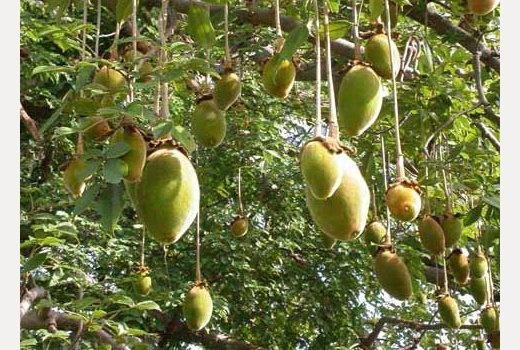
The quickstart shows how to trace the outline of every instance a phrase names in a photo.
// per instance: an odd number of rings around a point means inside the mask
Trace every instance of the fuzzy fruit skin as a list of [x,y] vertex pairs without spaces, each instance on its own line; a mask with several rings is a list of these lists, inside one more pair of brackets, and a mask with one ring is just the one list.
[[238,75],[232,72],[224,73],[221,78],[216,84],[213,92],[213,96],[216,104],[219,109],[224,111],[234,104],[239,97],[241,92],[241,83]]
[[482,253],[478,253],[471,259],[470,260],[470,268],[471,276],[474,277],[479,278],[483,277],[486,273],[488,269],[488,265],[487,261],[485,257]]
[[241,237],[243,236],[247,233],[248,229],[248,219],[245,217],[241,217],[243,218],[239,218],[232,223],[231,228],[231,232],[234,237]]
[[109,68],[106,66],[104,66],[98,70],[95,75],[93,81],[94,83],[102,85],[106,87],[110,92],[114,93],[119,91],[122,87],[126,85],[126,79],[121,73],[114,69]]
[[139,294],[144,296],[148,295],[151,289],[152,285],[152,281],[150,276],[142,275],[140,274],[133,283],[134,290]]
[[198,286],[194,286],[188,293],[185,298],[183,305],[183,313],[189,328],[195,331],[199,330],[205,327],[210,320],[212,315],[213,307],[212,299],[210,293],[206,288]]
[[112,138],[112,143],[123,142],[127,143],[131,149],[119,159],[123,160],[128,166],[128,172],[124,179],[129,182],[139,182],[141,178],[146,161],[147,145],[142,135],[136,128],[131,126],[127,127],[122,127],[116,131]]
[[416,219],[421,209],[421,196],[412,188],[403,184],[399,184],[390,188],[389,188],[385,196],[386,202],[391,214],[401,221],[412,221]]
[[446,296],[438,301],[438,308],[441,319],[444,324],[451,328],[459,328],[461,325],[461,321],[459,312],[458,305],[455,299],[450,296]]
[[367,61],[372,64],[373,70],[383,78],[388,79],[392,79],[392,69],[390,59],[390,51],[392,55],[394,65],[393,76],[396,77],[400,69],[401,62],[399,50],[393,40],[392,41],[389,49],[388,40],[386,34],[376,34],[369,39],[365,48],[365,56]]
[[448,261],[448,265],[453,275],[458,283],[462,284],[466,284],[468,281],[470,272],[469,269],[469,263],[467,258],[462,252],[459,251],[452,253]]
[[468,6],[469,10],[472,14],[479,15],[485,15],[491,12],[498,6],[499,2],[499,0],[468,0]]
[[85,179],[78,176],[78,173],[83,170],[86,165],[85,161],[79,158],[75,158],[69,162],[63,174],[63,182],[66,189],[75,197],[80,197],[84,191],[86,186]]
[[482,277],[478,278],[472,276],[470,280],[470,292],[477,304],[481,305],[485,304],[488,298],[488,280],[487,276]]
[[137,212],[146,228],[147,233],[158,242],[167,244],[176,242],[186,231],[195,219],[198,210],[200,198],[199,182],[194,167],[186,156],[177,149],[163,148],[155,151],[147,158],[141,181],[138,185],[136,192]]
[[371,254],[374,254],[378,249],[377,245],[380,245],[384,243],[386,238],[386,228],[382,223],[378,221],[374,221],[368,225],[365,229],[364,233],[364,237],[365,243]]
[[434,255],[438,255],[442,254],[445,250],[445,239],[443,230],[439,223],[430,215],[425,215],[423,219],[419,222],[418,226],[421,243],[425,249],[427,249],[430,253]]
[[201,146],[211,148],[219,146],[225,138],[227,125],[225,118],[225,113],[219,109],[213,100],[204,100],[197,105],[192,115],[191,122],[193,135]]
[[444,232],[445,240],[445,247],[448,248],[452,246],[457,243],[462,233],[463,228],[463,224],[461,220],[452,214],[447,214],[440,223]]
[[372,68],[362,65],[355,65],[344,75],[339,89],[338,98],[338,123],[341,131],[349,136],[359,136],[375,122],[380,112],[383,100],[381,80]]
[[313,220],[322,231],[332,238],[344,241],[349,241],[355,239],[359,234],[363,232],[367,219],[370,201],[370,192],[366,183],[355,162],[349,157],[345,155],[344,162],[344,171],[341,184],[333,195],[325,200],[320,200],[315,198],[309,188],[306,188],[306,202]]
[[333,195],[340,185],[342,180],[343,170],[342,164],[346,161],[343,158],[347,156],[343,153],[337,154],[325,147],[321,141],[316,140],[307,143],[302,150],[300,160],[300,166],[305,183],[315,198],[323,201]]
[[85,140],[90,141],[104,141],[107,137],[111,130],[110,126],[106,119],[100,116],[84,117],[80,122],[80,126]]
[[481,311],[480,318],[480,322],[484,329],[487,333],[491,333],[493,331],[499,330],[499,320],[498,316],[494,307],[487,307],[487,308]]
[[321,240],[322,238],[323,246],[327,249],[332,249],[337,242],[337,240],[328,236],[322,232],[320,232]]
[[264,67],[262,77],[264,86],[268,93],[275,97],[282,98],[286,98],[289,94],[295,81],[296,69],[292,61],[286,59],[282,60],[278,66],[276,64],[276,55],[267,61]]
[[375,258],[374,261],[375,272],[378,280],[384,290],[393,297],[399,300],[407,300],[412,294],[411,278],[407,267],[397,254],[388,250],[380,252]]

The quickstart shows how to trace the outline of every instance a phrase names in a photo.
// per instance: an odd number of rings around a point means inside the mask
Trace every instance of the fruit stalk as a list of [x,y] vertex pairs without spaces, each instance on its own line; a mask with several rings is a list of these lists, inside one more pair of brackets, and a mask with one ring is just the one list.
[[[387,169],[386,154],[385,147],[384,136],[381,136],[381,150],[382,158],[383,176],[383,180],[385,193],[386,193],[388,188],[387,173]],[[386,226],[387,232],[386,237],[385,244],[391,244],[391,240],[390,227],[391,223],[390,218],[390,213],[389,208],[386,204],[386,218],[387,222]]]
[[325,0],[324,5],[324,30],[325,34],[326,54],[327,75],[328,79],[329,97],[329,101],[330,115],[328,123],[329,128],[328,135],[329,136],[338,140],[339,140],[339,129],[337,119],[336,106],[334,92],[333,80],[332,76],[331,57],[331,50],[329,30],[329,20],[328,16],[329,10],[328,4]]
[[355,47],[354,52],[354,60],[361,60],[361,50],[359,32],[359,26],[357,10],[356,0],[352,0],[352,12],[353,30],[353,34]]
[[224,65],[225,69],[227,68],[231,68],[232,65],[229,47],[229,39],[228,35],[229,31],[229,14],[228,3],[226,2],[224,6],[224,11],[225,31],[225,60]]
[[321,136],[321,47],[319,31],[319,12],[318,1],[314,0],[313,3],[314,3],[315,19],[314,24],[316,35],[316,42],[315,46],[316,58],[316,115],[315,124],[314,137]]
[[86,52],[86,27],[87,23],[88,5],[88,0],[84,0],[83,3],[83,25],[84,27],[82,31],[82,41],[81,60],[85,60]]
[[[280,21],[280,7],[279,0],[275,0],[275,18],[276,34],[277,38],[281,38],[283,37],[282,32]],[[281,48],[282,47],[278,48],[281,49]]]
[[[445,194],[446,200],[446,212],[449,213],[453,213],[453,208],[450,193],[447,179],[446,172],[444,167],[442,167],[442,171],[441,169],[443,180],[443,190]],[[443,155],[444,149],[442,146],[439,146],[439,159],[442,163],[443,159]]]
[[141,249],[140,266],[145,266],[144,261],[144,255],[145,237],[145,229],[146,231],[144,224],[143,227],[142,234]]
[[[166,54],[164,50],[166,43],[165,31],[167,20],[167,16],[168,0],[162,0],[161,7],[161,11],[159,15],[158,27],[160,36],[161,46],[159,57],[159,65],[162,69],[167,59]],[[161,84],[161,100],[160,117],[163,119],[169,119],[168,95],[168,83],[165,82]]]
[[200,206],[197,214],[196,221],[196,226],[197,224],[196,231],[196,283],[198,283],[202,281],[201,275],[200,258]]
[[95,45],[95,56],[98,57],[99,55],[99,39],[100,35],[101,19],[101,0],[98,0],[97,3],[97,11],[96,26]]
[[372,197],[372,210],[373,220],[377,220],[378,219],[378,215],[376,202],[375,197],[375,186],[373,182],[371,187]]
[[243,215],[243,207],[241,195],[241,167],[239,167],[238,172],[238,195],[239,213],[242,217]]

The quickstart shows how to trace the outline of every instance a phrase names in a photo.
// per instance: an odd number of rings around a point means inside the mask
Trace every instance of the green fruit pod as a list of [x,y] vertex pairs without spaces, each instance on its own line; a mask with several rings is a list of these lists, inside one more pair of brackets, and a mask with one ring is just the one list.
[[392,67],[390,57],[393,59],[393,77],[396,77],[400,69],[401,62],[399,51],[395,43],[391,39],[389,47],[387,34],[376,34],[369,39],[365,47],[365,57],[367,62],[371,63],[374,70],[378,75],[385,79],[392,79]]
[[449,327],[456,329],[461,327],[461,321],[459,312],[458,305],[455,299],[448,295],[445,295],[439,299],[438,304],[438,309],[442,322]]
[[80,197],[84,191],[86,187],[85,181],[88,180],[80,174],[84,169],[86,165],[85,161],[78,157],[74,157],[73,159],[69,161],[64,171],[63,176],[63,183],[67,191],[75,197]]
[[496,309],[492,306],[488,306],[483,310],[481,311],[480,318],[480,322],[486,332],[489,333],[499,330],[499,318],[497,314]]
[[370,201],[370,193],[367,185],[355,162],[349,157],[345,155],[344,160],[344,170],[341,184],[332,196],[323,201],[315,198],[309,188],[306,188],[306,202],[313,220],[322,231],[332,238],[344,241],[349,241],[354,239],[363,232],[366,222],[368,214]]
[[379,251],[374,259],[374,264],[376,276],[383,289],[391,296],[399,300],[407,300],[412,294],[411,278],[407,267],[398,255],[394,251],[383,249],[379,250]]
[[405,182],[398,182],[389,186],[385,196],[386,203],[389,209],[391,214],[401,221],[412,221],[416,219],[420,212],[422,204],[420,194],[417,189]]
[[343,165],[345,161],[346,154],[337,146],[337,142],[334,138],[328,137],[318,137],[306,143],[303,147],[300,156],[300,166],[305,183],[315,198],[323,201],[333,195],[340,185],[343,175]]
[[498,6],[499,2],[499,0],[467,0],[468,8],[471,13],[477,15],[485,15],[491,12]]
[[231,225],[231,232],[233,236],[238,238],[243,236],[247,233],[248,229],[248,221],[247,217],[242,216],[238,215],[234,220]]
[[477,252],[474,257],[470,260],[470,268],[471,276],[474,277],[479,278],[483,277],[486,273],[488,269],[488,265],[487,260],[483,253],[481,252]]
[[379,221],[374,221],[369,224],[365,229],[364,233],[364,237],[365,243],[367,247],[372,255],[378,250],[378,245],[384,244],[386,240],[386,234],[387,234],[385,226]]
[[124,87],[126,86],[126,80],[123,74],[118,71],[114,69],[103,66],[95,73],[93,81],[95,83],[103,86],[112,93],[116,93]]
[[114,144],[118,142],[125,142],[129,147],[129,151],[119,158],[128,165],[128,171],[124,179],[130,183],[139,182],[141,179],[142,173],[145,165],[147,152],[147,145],[143,137],[138,129],[131,125],[126,125],[117,130],[114,134],[111,141]]
[[359,136],[375,122],[380,112],[383,100],[381,80],[372,68],[361,64],[357,64],[350,69],[344,76],[339,89],[338,98],[338,123],[341,132],[349,136]]
[[457,243],[462,233],[463,228],[463,224],[461,220],[457,217],[451,213],[446,213],[441,221],[441,225],[444,232],[445,240],[445,247],[448,248],[452,246]]
[[152,282],[151,277],[143,274],[139,274],[133,283],[134,290],[139,294],[144,296],[148,295],[150,291],[152,286]]
[[419,234],[421,242],[424,248],[428,250],[431,254],[436,255],[441,255],[445,250],[445,239],[443,230],[439,223],[430,215],[425,215],[418,225]]
[[183,305],[183,313],[188,327],[192,330],[197,331],[205,327],[211,319],[213,308],[212,298],[207,288],[203,286],[195,285],[188,293],[185,298]]
[[138,185],[136,193],[137,205],[137,212],[146,228],[148,234],[158,242],[166,244],[176,242],[186,231],[195,219],[199,207],[200,193],[197,175],[193,166],[185,154],[175,148],[164,148],[154,151],[147,159],[141,181]]
[[232,105],[234,104],[239,97],[241,92],[241,84],[240,79],[236,73],[232,72],[226,72],[216,84],[213,92],[213,96],[216,104],[219,109],[225,111]]
[[289,95],[295,80],[296,72],[296,68],[291,60],[283,59],[279,60],[277,54],[276,54],[267,61],[263,69],[262,78],[264,87],[269,94],[275,97],[281,98],[285,98]]
[[474,299],[478,305],[483,305],[487,302],[489,294],[488,287],[489,282],[488,281],[487,275],[479,278],[472,276],[470,280],[470,292]]
[[201,146],[211,148],[219,146],[225,138],[227,126],[225,118],[225,113],[218,108],[213,99],[209,100],[204,100],[198,103],[192,115],[191,122],[192,132],[196,140]]
[[455,249],[450,255],[448,261],[448,265],[456,281],[460,284],[466,284],[468,281],[470,272],[469,267],[469,263],[467,258],[460,249]]

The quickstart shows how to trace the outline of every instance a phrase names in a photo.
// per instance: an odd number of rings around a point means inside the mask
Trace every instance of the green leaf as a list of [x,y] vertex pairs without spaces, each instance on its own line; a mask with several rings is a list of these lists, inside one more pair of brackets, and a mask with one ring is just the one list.
[[145,310],[156,310],[161,311],[161,310],[158,304],[151,300],[146,300],[148,301],[139,302],[139,303],[135,305],[135,308],[142,311]]
[[117,3],[115,16],[116,14],[116,21],[120,23],[124,22],[133,12],[133,1],[131,0],[118,0]]
[[68,127],[59,127],[54,130],[53,138],[57,138],[68,135],[73,134],[79,132],[76,129]]
[[162,82],[168,82],[179,79],[179,78],[183,77],[185,73],[185,69],[177,68],[173,68],[171,69],[165,69],[162,74],[160,78],[161,83]]
[[78,179],[82,179],[84,180],[96,172],[100,164],[100,161],[96,159],[91,159],[87,161],[86,162],[84,168],[79,171],[76,175]]
[[468,226],[476,222],[481,216],[483,206],[484,205],[480,204],[478,206],[471,209],[466,215],[464,221],[464,226]]
[[306,25],[302,24],[292,30],[288,35],[286,39],[283,47],[278,57],[280,60],[287,59],[291,59],[302,44],[307,41],[309,35],[309,31]]
[[118,184],[128,172],[128,167],[127,163],[122,160],[118,158],[112,158],[107,160],[103,169],[103,175],[106,181],[111,184]]
[[370,16],[369,17],[372,23],[373,22],[374,22],[383,14],[384,10],[384,0],[369,0],[369,12]]
[[98,310],[94,310],[91,317],[93,318],[91,319],[98,319],[103,317],[107,315],[107,313],[106,311],[97,309]]
[[115,143],[110,145],[105,154],[106,158],[118,158],[124,155],[130,151],[130,146],[127,142],[121,141],[119,141]]
[[101,224],[104,229],[109,233],[113,233],[114,228],[121,214],[124,207],[124,191],[120,185],[109,184],[102,192],[99,199],[96,203],[96,209],[101,216]]
[[26,347],[33,346],[38,344],[36,339],[32,338],[30,339],[25,339],[20,342],[20,347]]
[[125,295],[119,294],[117,294],[110,297],[110,301],[115,304],[121,304],[132,307],[135,305],[134,301],[129,297]]
[[77,91],[92,81],[92,75],[95,70],[96,70],[96,66],[93,64],[87,63],[89,64],[83,64],[79,67],[78,72],[76,77],[75,90]]
[[208,8],[195,3],[190,3],[188,14],[187,25],[187,32],[192,38],[195,42],[203,48],[210,49],[215,43],[216,39],[215,35],[215,31],[212,25]]
[[40,129],[40,131],[42,134],[43,135],[47,129],[53,125],[59,117],[61,114],[63,109],[63,105],[56,110],[42,126]]
[[500,209],[500,200],[499,196],[493,195],[491,196],[485,196],[483,197],[483,201],[490,205],[490,206]]
[[153,137],[156,139],[164,136],[171,131],[172,127],[172,122],[170,121],[165,121],[167,122],[163,122],[157,125],[152,128]]
[[327,2],[329,6],[330,12],[334,13],[338,13],[340,8],[340,1],[338,0],[327,0]]
[[98,183],[96,183],[91,186],[89,186],[79,199],[76,201],[75,206],[73,211],[73,215],[77,216],[84,212],[87,209],[97,196],[99,192],[100,187]]
[[68,66],[38,66],[33,69],[32,74],[33,75],[45,73],[72,73],[76,70],[72,67]]
[[192,153],[196,148],[196,143],[193,136],[192,135],[188,130],[183,127],[179,125],[176,125],[171,131],[173,138],[179,142],[187,149],[189,153]]
[[22,272],[28,272],[33,270],[39,267],[44,263],[47,258],[48,253],[38,253],[29,258],[24,265]]
[[[334,40],[342,38],[347,34],[350,24],[351,23],[345,20],[338,20],[329,24],[329,32],[330,40]],[[325,36],[324,26],[321,24],[319,30],[320,36],[324,40]]]

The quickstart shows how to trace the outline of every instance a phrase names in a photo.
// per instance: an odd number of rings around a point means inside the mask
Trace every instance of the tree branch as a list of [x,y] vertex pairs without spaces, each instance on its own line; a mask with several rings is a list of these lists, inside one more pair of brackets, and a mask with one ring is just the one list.
[[34,302],[38,300],[43,298],[47,298],[48,294],[46,290],[44,288],[40,287],[35,287],[25,293],[20,303],[20,319],[22,319],[32,306]]
[[38,128],[35,120],[31,118],[25,110],[20,102],[20,118],[31,135],[35,141],[39,152],[39,157],[43,159],[44,153],[43,138]]

